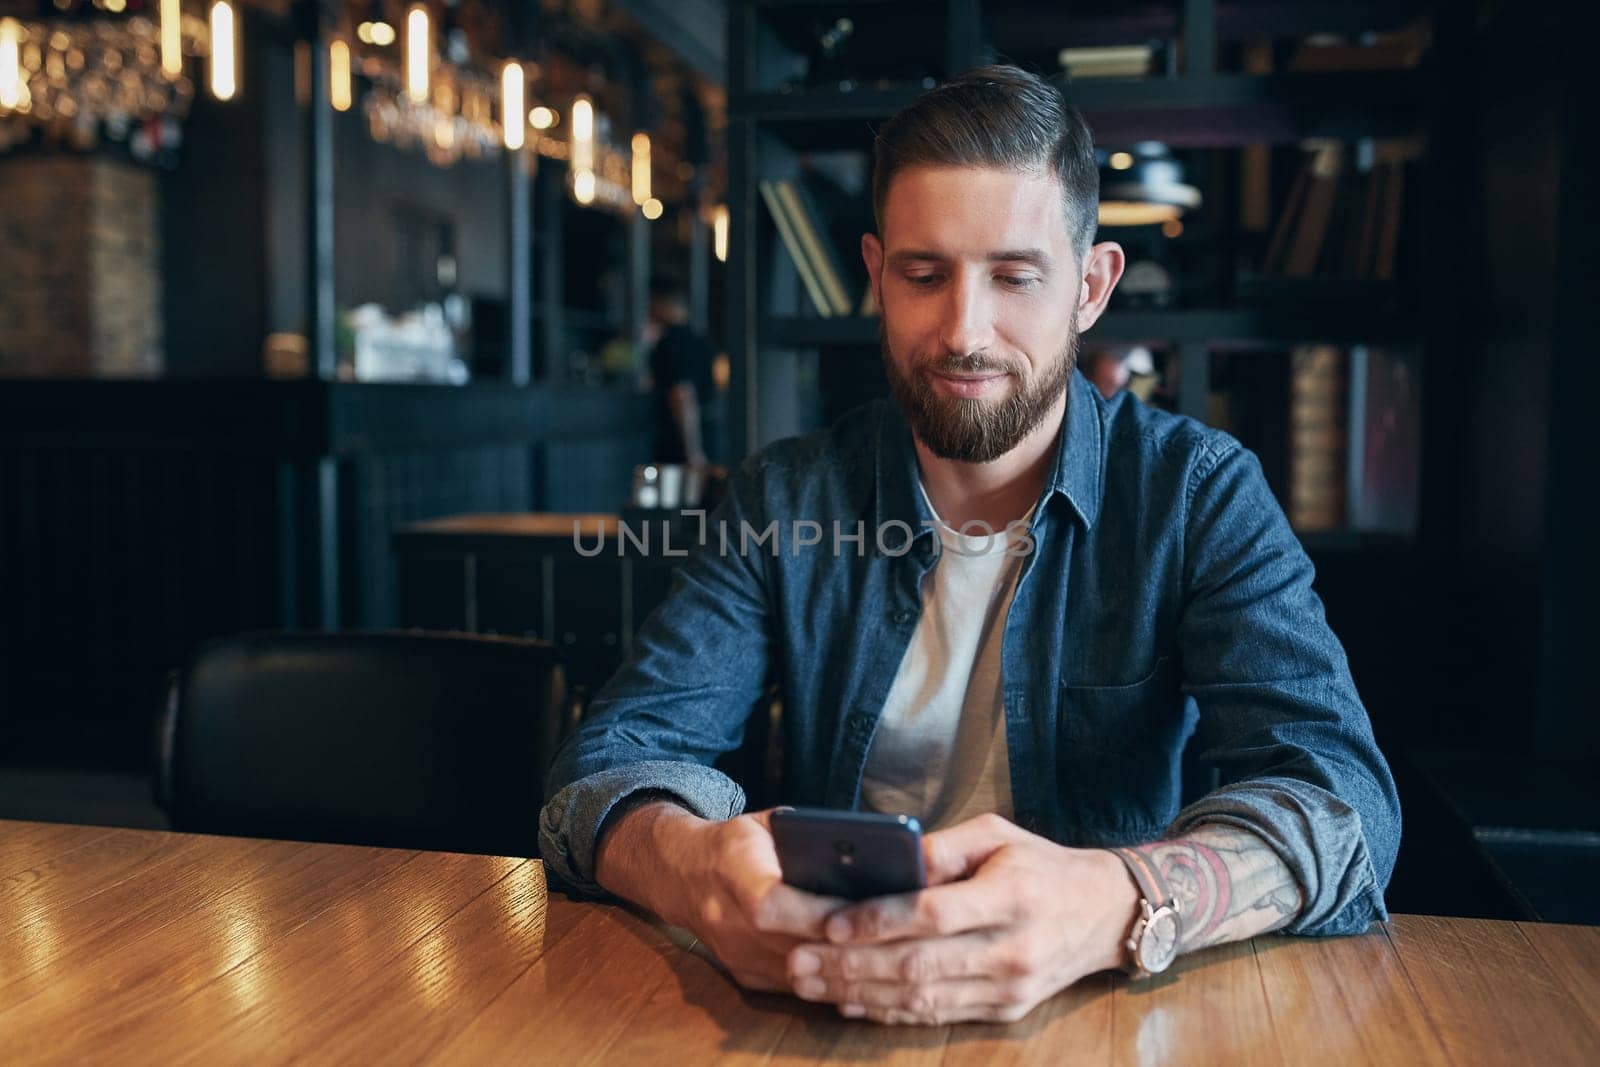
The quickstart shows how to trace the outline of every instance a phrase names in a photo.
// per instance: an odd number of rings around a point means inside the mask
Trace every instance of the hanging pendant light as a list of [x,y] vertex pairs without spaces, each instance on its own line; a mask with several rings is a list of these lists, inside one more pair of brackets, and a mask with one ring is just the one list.
[[15,19],[0,19],[0,107],[9,110],[18,109],[22,99],[22,84],[20,56],[21,26]]
[[426,8],[418,4],[410,8],[407,14],[405,52],[407,94],[413,103],[420,104],[427,102],[429,94],[429,78],[431,63],[431,44],[429,18]]
[[175,78],[181,75],[183,62],[180,0],[160,0],[159,15],[160,49],[162,70],[170,77]]
[[726,262],[728,257],[728,248],[730,213],[727,204],[718,204],[712,210],[713,250],[716,259],[720,262]]
[[1103,227],[1154,225],[1167,223],[1200,206],[1203,197],[1197,188],[1184,182],[1183,167],[1160,141],[1139,142],[1129,150],[1115,151],[1100,148],[1096,153],[1100,168],[1099,225]]
[[652,199],[651,182],[651,145],[649,135],[644,132],[638,132],[633,135],[631,144],[632,152],[631,183],[634,203],[642,206]]
[[592,203],[595,197],[595,126],[593,104],[587,96],[579,95],[572,104],[571,127],[572,131],[571,158],[574,196],[578,203],[586,205]]
[[353,85],[351,53],[349,45],[346,41],[336,38],[329,42],[329,81],[330,103],[334,110],[341,112],[348,111],[353,103]]
[[523,67],[515,61],[505,63],[502,73],[502,120],[504,145],[509,151],[523,148],[527,114],[525,108],[525,76]]
[[209,20],[211,41],[209,85],[213,96],[220,101],[232,100],[237,91],[237,35],[234,10],[228,0],[218,0],[211,7]]

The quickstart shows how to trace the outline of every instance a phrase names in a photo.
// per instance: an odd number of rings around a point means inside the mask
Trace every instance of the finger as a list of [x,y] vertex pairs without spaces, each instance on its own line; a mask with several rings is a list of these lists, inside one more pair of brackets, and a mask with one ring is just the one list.
[[771,830],[771,817],[774,813],[787,810],[793,810],[791,805],[779,805],[774,807],[747,813],[752,820],[756,822],[770,834]]
[[829,917],[849,906],[850,902],[842,898],[814,894],[788,885],[776,880],[756,900],[750,916],[751,925],[763,933],[782,934],[810,941],[821,941],[825,939],[825,925]]
[[850,981],[896,981],[910,985],[956,978],[978,978],[1002,972],[997,956],[997,931],[983,930],[953,936],[869,945],[800,944],[788,953],[788,973],[792,983],[807,979],[819,980],[832,989]]
[[928,885],[938,885],[969,877],[998,849],[1017,840],[1025,832],[999,815],[991,813],[975,817],[949,828],[927,834],[923,837],[924,858]]
[[941,1021],[959,1012],[996,1007],[1008,1000],[1007,991],[995,979],[950,979],[912,987],[894,982],[853,982],[838,996],[831,992],[820,995],[808,995],[812,987],[795,990],[802,999],[837,1004],[840,1008],[851,1007],[864,1013],[893,1011],[905,1013],[922,1022]]
[[[781,874],[755,884],[745,882],[755,892],[738,893],[751,924],[760,932],[782,934],[804,939],[820,941],[824,939],[824,923],[829,915],[849,905],[850,901],[840,898],[811,893],[781,882]],[[750,813],[749,817],[766,835],[759,847],[761,868],[764,874],[769,866],[774,875],[780,871],[771,834],[770,818],[774,811],[784,809],[776,808]]]
[[905,939],[942,937],[1005,925],[1015,919],[1014,896],[987,882],[970,880],[938,886],[914,893],[886,896],[842,908],[829,917],[826,924],[827,940],[833,943],[878,943]]

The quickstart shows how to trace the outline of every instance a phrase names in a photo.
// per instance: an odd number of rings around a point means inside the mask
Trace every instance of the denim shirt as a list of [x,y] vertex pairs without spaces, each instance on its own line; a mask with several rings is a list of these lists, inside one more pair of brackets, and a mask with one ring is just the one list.
[[[1289,933],[1353,933],[1386,916],[1383,898],[1399,842],[1400,816],[1394,784],[1312,582],[1314,569],[1267,485],[1257,458],[1229,435],[1145,405],[1126,393],[1106,402],[1082,374],[1074,372],[1051,471],[1028,528],[1033,548],[1024,559],[1002,638],[1002,687],[1015,821],[1026,830],[1077,847],[1125,845],[1178,836],[1205,822],[1252,830],[1279,854],[1304,890],[1304,907]],[[892,399],[855,408],[826,430],[773,443],[738,466],[699,546],[676,572],[668,597],[642,625],[628,660],[590,702],[589,714],[554,756],[541,818],[541,855],[556,879],[577,895],[599,895],[593,879],[596,838],[615,804],[640,791],[664,791],[706,819],[729,819],[744,810],[742,789],[709,764],[742,740],[745,722],[770,679],[781,689],[786,802],[854,810],[878,717],[919,618],[921,580],[940,550],[932,516],[916,487],[917,461],[910,429]]]

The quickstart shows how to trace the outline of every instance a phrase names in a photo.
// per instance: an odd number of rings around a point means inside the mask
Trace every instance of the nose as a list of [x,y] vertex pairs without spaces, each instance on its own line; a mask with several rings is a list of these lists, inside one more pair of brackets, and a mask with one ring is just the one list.
[[948,352],[966,356],[987,351],[993,341],[993,305],[983,279],[977,271],[961,271],[956,283],[947,287],[941,340]]

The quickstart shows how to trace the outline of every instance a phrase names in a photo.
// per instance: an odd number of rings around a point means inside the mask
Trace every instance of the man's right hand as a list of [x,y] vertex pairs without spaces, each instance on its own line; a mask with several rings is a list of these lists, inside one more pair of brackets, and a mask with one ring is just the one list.
[[705,821],[674,802],[664,800],[644,804],[622,815],[603,835],[596,856],[596,880],[605,890],[643,907],[669,923],[691,929],[744,988],[766,991],[791,991],[786,964],[788,952],[799,943],[825,941],[824,921],[849,901],[809,893],[784,884],[770,828],[770,810],[748,814],[724,821]]

